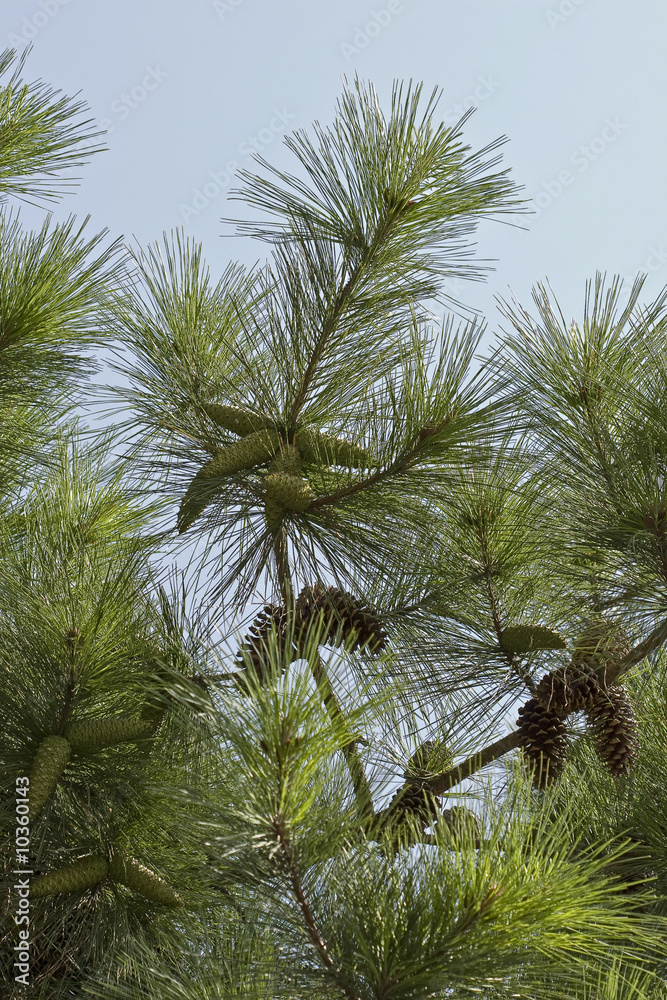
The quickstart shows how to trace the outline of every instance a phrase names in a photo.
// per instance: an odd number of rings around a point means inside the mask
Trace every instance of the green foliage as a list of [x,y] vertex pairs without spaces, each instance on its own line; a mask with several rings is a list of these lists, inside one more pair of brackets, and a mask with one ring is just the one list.
[[33,203],[54,202],[73,185],[74,180],[56,176],[85,164],[93,154],[105,148],[93,141],[103,133],[94,130],[93,120],[83,118],[88,106],[83,102],[76,102],[41,82],[27,84],[21,79],[29,48],[19,57],[15,50],[7,49],[0,56],[0,77],[7,77],[0,86],[0,128],[2,135],[0,158],[0,195],[8,194]]
[[[667,546],[664,295],[646,307],[600,276],[587,288],[583,322],[566,322],[550,291],[537,287],[537,319],[517,305],[505,307],[510,326],[490,360],[476,358],[483,325],[430,315],[443,276],[483,274],[469,252],[478,221],[519,207],[507,171],[494,171],[496,144],[476,154],[437,119],[436,95],[423,102],[419,87],[395,85],[386,115],[372,87],[356,80],[340,100],[333,126],[287,137],[300,174],[243,172],[241,198],[270,217],[240,228],[269,245],[269,261],[248,271],[233,263],[212,280],[199,247],[179,233],[128,253],[124,266],[72,222],[25,234],[16,217],[2,216],[0,296],[0,675],[5,680],[0,758],[7,787],[31,771],[40,809],[30,821],[32,996],[45,1000],[91,996],[114,1000],[304,1000],[415,1000],[419,997],[524,997],[528,1000],[664,1000],[667,796],[664,755]],[[526,736],[514,728],[520,707],[539,715],[540,675],[574,678],[581,666],[596,697],[604,668],[615,685],[625,680],[638,717],[637,765],[606,771],[581,714],[558,718],[559,780],[535,790],[523,765]],[[0,98],[13,111],[0,174],[7,193],[47,197],[45,179],[92,151],[72,105],[40,87],[21,90],[17,76]],[[92,364],[85,353],[105,332],[125,380],[121,423],[95,440],[65,424]],[[2,981],[12,990],[16,926],[8,909],[0,924]],[[0,807],[3,874],[13,873],[14,800]],[[164,569],[176,527],[193,556],[180,581]],[[539,767],[555,751],[543,731],[530,752]],[[619,702],[607,697],[606,735],[618,733]]]

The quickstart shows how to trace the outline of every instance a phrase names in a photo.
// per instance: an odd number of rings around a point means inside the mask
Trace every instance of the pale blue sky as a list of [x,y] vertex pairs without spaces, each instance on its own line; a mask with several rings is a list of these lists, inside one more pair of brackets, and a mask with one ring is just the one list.
[[412,78],[443,89],[442,114],[453,121],[471,100],[479,106],[464,134],[475,149],[505,133],[504,162],[541,209],[536,218],[517,220],[525,230],[487,222],[479,230],[479,256],[499,259],[486,286],[467,283],[453,290],[487,315],[491,329],[498,325],[495,294],[507,295],[510,286],[525,305],[533,282],[548,277],[568,313],[580,314],[585,281],[597,268],[626,275],[648,270],[647,294],[653,296],[667,281],[667,193],[665,185],[667,66],[667,6],[662,3],[600,0],[339,0],[335,3],[258,0],[40,0],[3,0],[0,30],[2,44],[34,43],[26,74],[86,98],[99,121],[108,121],[108,150],[87,167],[80,190],[63,201],[56,214],[92,214],[94,226],[146,242],[178,224],[202,242],[214,274],[233,256],[249,263],[264,254],[262,244],[222,238],[221,215],[240,215],[243,207],[226,201],[228,164],[248,167],[253,140],[268,159],[286,166],[290,160],[280,141],[282,131],[309,125],[313,118],[330,123],[344,73],[372,79],[386,99],[393,78]]

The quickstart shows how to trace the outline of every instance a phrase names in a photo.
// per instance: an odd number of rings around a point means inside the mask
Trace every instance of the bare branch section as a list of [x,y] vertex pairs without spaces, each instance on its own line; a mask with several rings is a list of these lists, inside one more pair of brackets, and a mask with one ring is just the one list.
[[[283,864],[289,882],[305,923],[309,937],[321,961],[326,969],[336,974],[339,970],[329,950],[325,940],[319,928],[305,892],[294,856],[288,834],[281,817],[275,817],[273,824],[276,838],[280,846]],[[350,1000],[359,1000],[359,997],[346,986],[339,983],[342,993]]]
[[[372,795],[362,762],[357,752],[354,740],[350,737],[350,741],[341,748],[351,777],[361,817],[368,818],[373,816]],[[347,728],[344,713],[320,656],[316,654],[309,662],[312,673],[332,723]],[[293,590],[287,552],[285,533],[281,530],[274,540],[274,553],[281,592],[286,608],[294,608]]]
[[[361,760],[357,752],[355,743],[351,738],[349,743],[341,748],[351,776],[360,813],[365,819],[373,816],[372,794]],[[316,683],[321,693],[323,701],[332,722],[340,724],[344,719],[343,711],[332,687],[321,657],[317,654],[311,661],[311,669]]]

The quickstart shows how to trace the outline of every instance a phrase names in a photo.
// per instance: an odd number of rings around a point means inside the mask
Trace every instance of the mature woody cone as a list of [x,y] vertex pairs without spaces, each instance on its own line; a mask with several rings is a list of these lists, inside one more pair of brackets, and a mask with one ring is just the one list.
[[378,653],[387,647],[388,635],[383,628],[381,621],[374,611],[348,593],[331,586],[326,589],[319,582],[311,587],[305,587],[297,599],[297,619],[303,626],[316,616],[321,616],[325,631],[321,640],[322,644],[336,647],[342,645],[353,651],[363,647],[365,652]]
[[279,449],[281,440],[279,433],[269,429],[263,429],[251,433],[218,452],[215,457],[202,466],[191,482],[181,503],[177,520],[178,533],[184,532],[215,498],[216,492],[213,481],[262,464],[272,458]]
[[506,627],[501,634],[501,644],[503,649],[509,653],[521,654],[539,650],[563,649],[566,645],[565,641],[554,631],[541,625],[518,625]]
[[31,820],[35,819],[55,790],[59,779],[69,759],[71,751],[71,746],[68,740],[60,736],[50,735],[42,740],[35,755],[29,779],[29,804]]
[[616,623],[605,620],[599,620],[592,623],[586,628],[577,641],[573,653],[573,661],[586,663],[594,667],[599,668],[613,664],[622,659],[629,652],[629,646],[626,634]]
[[32,881],[30,887],[30,897],[35,898],[53,895],[60,893],[79,891],[92,887],[105,878],[109,871],[109,865],[106,859],[98,855],[90,855],[60,869],[45,873]]
[[395,821],[399,821],[409,815],[415,817],[425,827],[429,826],[439,818],[441,814],[439,799],[429,788],[426,783],[414,780],[407,783],[397,792],[392,801],[389,808]]
[[[268,603],[259,615],[255,617],[249,633],[245,638],[236,656],[235,665],[241,672],[248,669],[248,660],[261,681],[266,680],[270,668],[271,658],[270,635],[275,632],[278,654],[283,657],[288,646],[287,635],[287,616],[283,606]],[[292,643],[291,650],[292,659],[297,657],[297,649]],[[239,674],[239,683],[243,686],[243,673]]]
[[543,708],[550,710],[563,718],[570,714],[590,707],[600,693],[600,683],[593,667],[585,663],[572,662],[543,676],[534,693],[536,699]]
[[246,409],[225,404],[211,403],[202,403],[202,410],[217,424],[225,429],[242,436],[246,436],[262,429],[272,427],[274,423],[267,418],[253,413]]
[[632,708],[624,688],[620,686],[613,686],[600,691],[597,699],[587,712],[587,716],[595,734],[598,754],[613,776],[623,776],[627,774],[637,757],[637,742],[636,725]]
[[69,726],[66,732],[66,737],[73,749],[102,747],[145,738],[153,734],[155,723],[148,718],[140,719],[124,716],[118,716],[110,718],[98,718],[81,720]]
[[305,462],[310,464],[368,469],[373,467],[374,461],[371,455],[367,450],[344,439],[309,428],[304,428],[296,432],[295,443]]
[[167,906],[176,907],[183,905],[181,900],[176,891],[149,869],[133,858],[119,853],[114,853],[108,868],[109,874],[111,878],[136,892],[153,901]]
[[463,836],[472,834],[477,842],[480,840],[482,835],[481,825],[478,817],[472,810],[464,806],[454,806],[442,811],[437,824],[447,826],[454,835]]
[[534,767],[533,780],[537,787],[544,787],[560,776],[564,761],[566,748],[565,734],[566,728],[560,716],[554,712],[544,708],[536,699],[532,698],[519,709],[519,716],[517,724],[521,733],[523,752]]
[[404,773],[404,778],[408,781],[445,770],[452,765],[453,757],[443,740],[425,740],[408,759]]

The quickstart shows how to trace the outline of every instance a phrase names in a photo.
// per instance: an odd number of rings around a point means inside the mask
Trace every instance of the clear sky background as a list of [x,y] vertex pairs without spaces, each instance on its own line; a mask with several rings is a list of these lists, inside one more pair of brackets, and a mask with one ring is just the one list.
[[[25,75],[86,98],[96,119],[107,128],[108,151],[93,158],[78,192],[64,200],[55,215],[92,214],[92,227],[148,243],[178,225],[201,242],[215,276],[231,257],[250,263],[264,256],[265,246],[249,240],[223,238],[222,215],[243,215],[242,205],[226,200],[235,167],[250,167],[253,144],[273,163],[288,167],[291,158],[280,142],[285,131],[331,120],[344,75],[372,79],[386,102],[393,78],[423,80],[427,90],[440,86],[442,118],[453,121],[472,103],[477,107],[463,134],[474,149],[506,134],[503,158],[537,210],[535,216],[515,220],[521,228],[487,221],[478,230],[478,256],[497,260],[486,286],[465,282],[450,290],[486,315],[492,332],[500,322],[494,296],[514,294],[527,305],[533,283],[548,277],[568,315],[580,316],[585,282],[598,269],[630,277],[642,270],[649,274],[644,298],[653,297],[667,282],[667,188],[665,184],[667,100],[667,4],[613,0],[325,0],[66,0],[1,0],[0,42],[21,48],[34,44]],[[30,208],[23,211],[26,223],[41,214]]]

